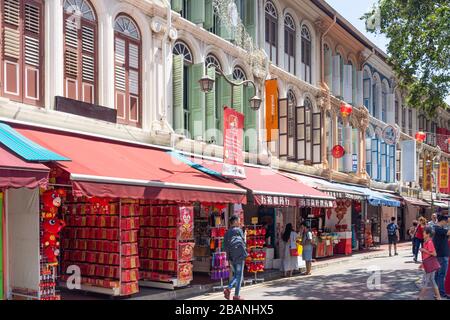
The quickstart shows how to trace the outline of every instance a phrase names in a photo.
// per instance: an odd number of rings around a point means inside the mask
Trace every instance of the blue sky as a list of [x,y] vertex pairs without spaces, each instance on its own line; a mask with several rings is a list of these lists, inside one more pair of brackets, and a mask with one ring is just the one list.
[[346,19],[367,37],[371,41],[381,49],[386,52],[386,47],[388,42],[387,38],[383,35],[377,35],[367,32],[365,28],[365,22],[359,18],[372,8],[373,4],[379,2],[376,0],[326,0],[327,4],[328,3],[342,15]]

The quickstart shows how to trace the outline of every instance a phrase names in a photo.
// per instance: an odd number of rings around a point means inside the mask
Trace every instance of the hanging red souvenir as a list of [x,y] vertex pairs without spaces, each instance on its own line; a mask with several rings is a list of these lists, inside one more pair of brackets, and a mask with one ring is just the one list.
[[342,158],[345,154],[345,150],[343,146],[339,145],[335,145],[332,149],[332,156],[337,159]]
[[423,142],[426,138],[426,133],[425,133],[421,131],[420,131],[416,133],[415,136],[416,140],[419,142]]

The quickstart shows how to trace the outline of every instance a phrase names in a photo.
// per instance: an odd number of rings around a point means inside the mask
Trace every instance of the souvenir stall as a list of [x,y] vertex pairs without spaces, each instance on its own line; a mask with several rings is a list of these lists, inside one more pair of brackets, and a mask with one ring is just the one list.
[[[194,230],[194,206],[198,203],[246,204],[246,191],[224,180],[198,171],[174,159],[170,153],[154,148],[48,129],[21,126],[15,129],[28,138],[69,157],[71,162],[51,164],[50,184],[59,198],[58,219],[65,221],[60,238],[51,236],[42,242],[44,252],[48,253],[46,262],[53,263],[52,251],[61,266],[60,286],[117,296],[126,296],[139,292],[139,286],[148,286],[171,289],[188,285],[193,280],[193,263],[195,243]],[[49,281],[53,286],[56,281],[49,275]],[[73,286],[80,280],[80,287]]]
[[59,295],[55,288],[57,272],[57,245],[59,232],[63,226],[58,218],[58,196],[51,203],[43,200],[44,191],[48,186],[49,168],[38,162],[45,162],[55,160],[64,160],[64,158],[30,142],[19,135],[8,125],[0,122],[0,299],[27,300],[59,300]]
[[230,269],[227,257],[224,251],[224,236],[228,228],[229,211],[230,206],[226,204],[198,203],[194,208],[194,235],[195,243],[193,267],[194,273],[206,273],[210,281],[214,281],[228,279],[230,274]]

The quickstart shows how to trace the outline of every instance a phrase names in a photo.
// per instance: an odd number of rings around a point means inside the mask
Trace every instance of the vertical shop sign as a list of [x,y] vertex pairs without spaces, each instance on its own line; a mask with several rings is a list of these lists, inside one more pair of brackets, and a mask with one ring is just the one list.
[[223,162],[222,175],[227,177],[236,178],[246,178],[243,163],[243,137],[244,119],[244,115],[229,107],[224,107],[224,139],[223,143],[224,147],[223,152]]
[[422,189],[425,191],[432,191],[432,174],[431,176],[432,170],[432,161],[428,161],[430,160],[428,156],[427,158],[424,158],[423,169],[423,184]]
[[267,142],[276,141],[278,140],[278,128],[279,130],[278,121],[278,99],[279,101],[278,92],[278,88],[277,79],[272,79],[265,82],[266,100],[266,118],[265,116],[266,124],[266,136]]
[[439,182],[439,189],[442,190],[446,190],[448,187],[448,175],[449,171],[448,162],[442,162],[440,163]]
[[401,182],[415,182],[416,180],[417,153],[416,150],[416,140],[408,140],[400,142],[401,148]]

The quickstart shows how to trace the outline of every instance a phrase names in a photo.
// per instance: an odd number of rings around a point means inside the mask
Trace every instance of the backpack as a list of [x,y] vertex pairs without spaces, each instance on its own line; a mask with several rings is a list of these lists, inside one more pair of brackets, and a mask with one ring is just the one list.
[[392,223],[390,223],[387,227],[389,237],[390,236],[395,236],[396,234],[397,228],[396,224]]

